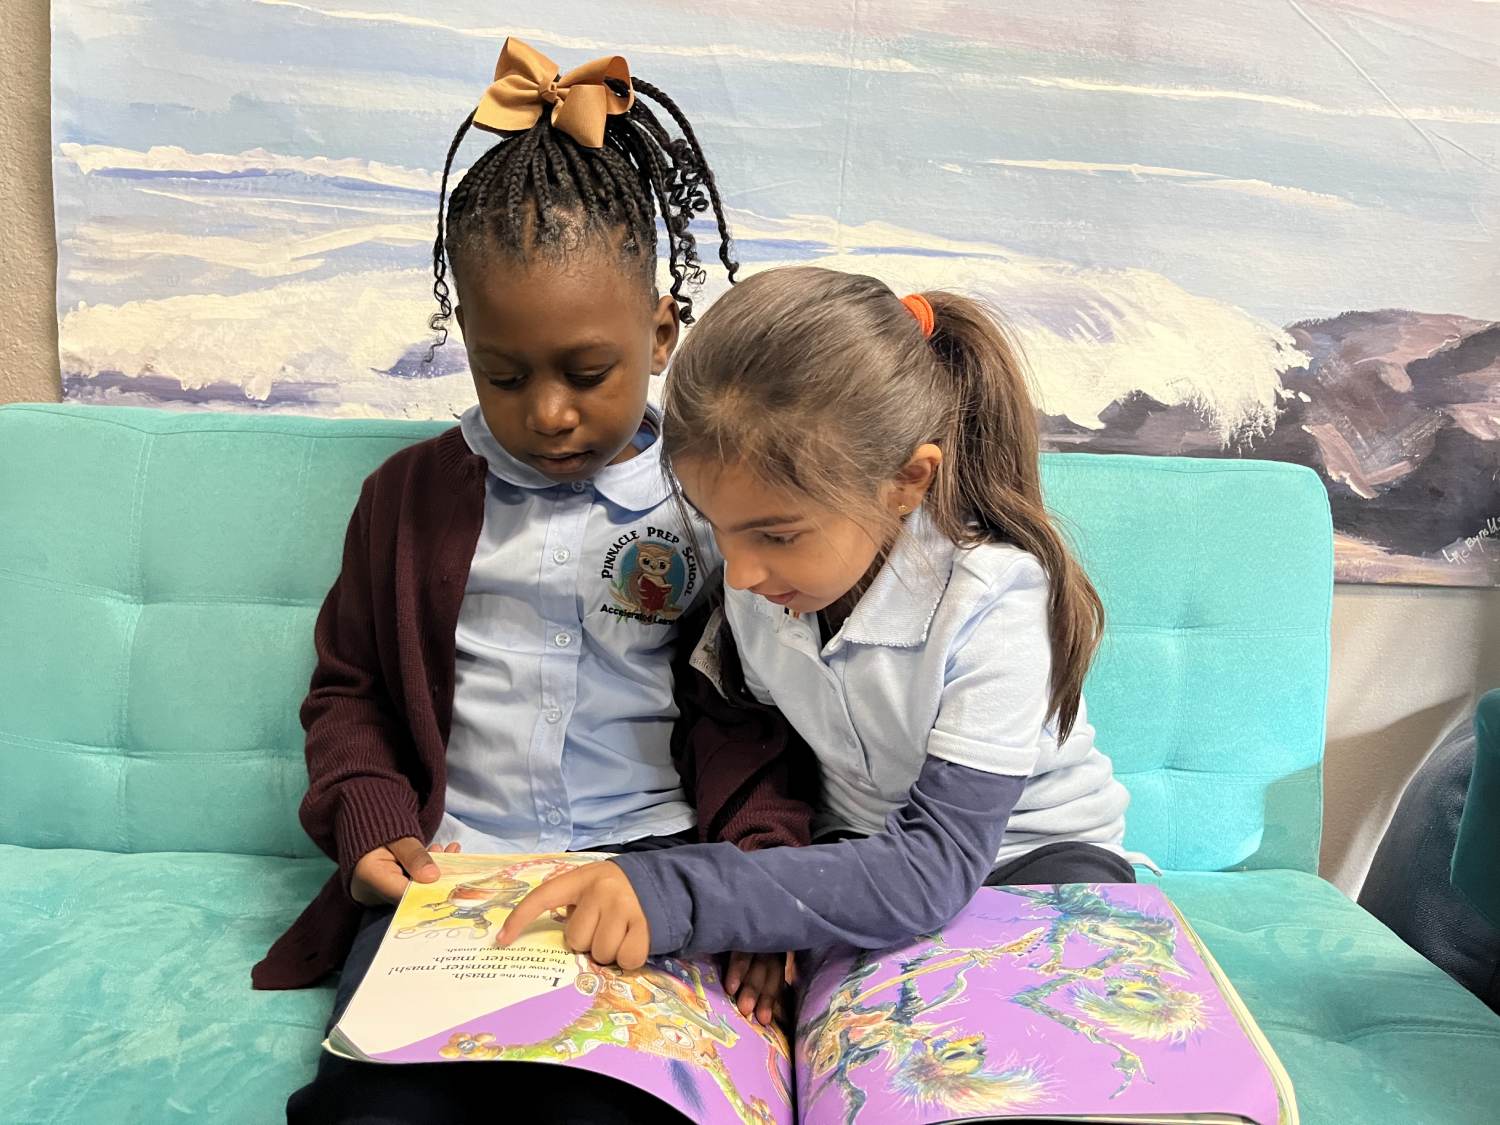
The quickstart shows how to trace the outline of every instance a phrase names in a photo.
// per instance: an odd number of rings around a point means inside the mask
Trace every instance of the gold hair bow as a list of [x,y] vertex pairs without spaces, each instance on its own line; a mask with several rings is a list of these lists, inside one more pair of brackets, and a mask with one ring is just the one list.
[[[475,111],[473,124],[495,132],[511,133],[530,129],[542,115],[544,105],[553,104],[551,123],[585,147],[596,148],[603,146],[607,117],[627,112],[633,104],[634,93],[626,60],[618,55],[596,59],[560,76],[556,63],[521,40],[507,37],[496,65],[495,77]],[[624,82],[627,91],[621,95],[605,83],[608,78]]]

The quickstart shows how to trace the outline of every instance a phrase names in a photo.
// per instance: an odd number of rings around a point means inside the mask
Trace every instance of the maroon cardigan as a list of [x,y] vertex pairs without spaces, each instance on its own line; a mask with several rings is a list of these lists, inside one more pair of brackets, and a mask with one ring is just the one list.
[[[446,789],[446,749],[454,697],[455,633],[467,576],[483,520],[486,462],[472,453],[456,428],[393,455],[365,481],[346,534],[341,571],[324,602],[313,632],[317,661],[302,711],[309,782],[299,819],[313,841],[339,865],[337,871],[251,974],[255,988],[285,989],[309,986],[343,963],[362,912],[347,891],[354,866],[365,853],[404,836],[430,841],[441,820]],[[684,619],[674,671],[680,716],[673,733],[673,755],[699,813],[699,838],[733,842],[745,849],[808,843],[816,776],[809,751],[777,713],[740,694],[732,704],[686,663],[703,618]]]

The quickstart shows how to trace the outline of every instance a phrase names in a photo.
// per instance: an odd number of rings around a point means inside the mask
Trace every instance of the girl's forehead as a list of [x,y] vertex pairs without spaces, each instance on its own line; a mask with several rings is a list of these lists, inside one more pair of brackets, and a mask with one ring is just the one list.
[[597,242],[587,242],[567,252],[539,251],[525,256],[502,253],[475,256],[462,261],[454,270],[458,295],[464,303],[550,302],[553,316],[587,315],[591,302],[640,304],[642,293],[652,287],[639,263]]
[[717,462],[701,457],[692,457],[674,463],[673,469],[678,478],[685,500],[704,518],[721,530],[735,528],[747,521],[766,524],[787,523],[807,518],[817,509],[811,498],[765,481],[740,462]]
[[626,274],[623,264],[601,257],[592,263],[580,260],[519,262],[500,257],[457,272],[457,295],[463,312],[465,339],[471,349],[513,352],[518,349],[558,352],[637,344],[651,335],[654,308],[648,289],[636,273]]

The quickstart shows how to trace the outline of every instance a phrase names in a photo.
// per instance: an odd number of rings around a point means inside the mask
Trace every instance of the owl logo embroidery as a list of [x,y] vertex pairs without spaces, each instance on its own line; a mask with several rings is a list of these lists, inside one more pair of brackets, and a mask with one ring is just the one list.
[[611,588],[614,601],[626,611],[650,623],[665,623],[676,619],[683,612],[679,603],[684,595],[687,578],[687,568],[681,555],[677,549],[664,543],[649,541],[641,541],[632,545],[623,555]]

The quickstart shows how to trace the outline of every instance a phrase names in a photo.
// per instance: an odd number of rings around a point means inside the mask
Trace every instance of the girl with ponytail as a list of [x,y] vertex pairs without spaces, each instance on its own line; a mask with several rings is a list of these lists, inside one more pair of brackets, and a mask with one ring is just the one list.
[[684,501],[709,523],[725,562],[723,609],[749,693],[779,708],[821,761],[823,792],[815,846],[747,854],[720,844],[627,856],[572,872],[539,889],[510,919],[507,937],[541,909],[575,903],[579,914],[627,909],[646,918],[651,952],[804,949],[839,943],[878,948],[943,927],[982,885],[1133,881],[1122,843],[1127,797],[1087,720],[1081,688],[1104,626],[1101,600],[1049,517],[1041,495],[1035,410],[1018,353],[996,317],[974,300],[944,291],[899,298],[880,280],[814,267],[761,272],[720,298],[678,351],[665,389],[663,447]]

